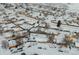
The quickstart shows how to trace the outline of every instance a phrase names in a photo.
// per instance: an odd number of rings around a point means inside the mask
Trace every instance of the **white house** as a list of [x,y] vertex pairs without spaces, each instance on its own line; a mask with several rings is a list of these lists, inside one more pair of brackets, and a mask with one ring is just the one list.
[[38,33],[34,34],[36,33],[31,33],[30,36],[30,41],[34,41],[41,42],[47,42],[48,38],[46,35],[42,34],[36,34]]

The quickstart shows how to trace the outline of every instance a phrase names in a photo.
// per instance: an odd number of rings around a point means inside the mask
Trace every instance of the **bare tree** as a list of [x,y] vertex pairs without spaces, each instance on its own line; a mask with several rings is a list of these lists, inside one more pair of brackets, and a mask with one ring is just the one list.
[[65,39],[66,45],[68,45],[70,49],[72,49],[70,48],[75,46],[76,36],[77,35],[65,35]]
[[10,46],[9,45],[8,41],[4,40],[2,42],[2,47],[6,49]]
[[55,36],[54,33],[53,35],[49,35],[47,43],[48,42],[49,43],[53,43],[55,41],[53,41]]

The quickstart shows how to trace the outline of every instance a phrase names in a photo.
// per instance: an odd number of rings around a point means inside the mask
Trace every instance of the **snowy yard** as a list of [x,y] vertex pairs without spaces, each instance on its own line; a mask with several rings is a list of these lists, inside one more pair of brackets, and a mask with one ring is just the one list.
[[[78,6],[79,4],[68,3],[64,4],[66,3],[61,4],[63,3],[55,3],[45,4],[47,3],[40,4],[24,3],[13,4],[1,3],[0,6],[0,55],[79,55],[79,6]],[[60,25],[58,24],[59,20],[61,22]]]

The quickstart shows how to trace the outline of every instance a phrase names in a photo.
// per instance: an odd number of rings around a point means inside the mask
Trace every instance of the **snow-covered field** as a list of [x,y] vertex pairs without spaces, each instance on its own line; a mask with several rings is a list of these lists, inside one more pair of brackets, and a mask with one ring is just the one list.
[[[79,53],[79,7],[77,3],[76,4],[70,3],[64,4],[66,3],[61,4],[63,3],[55,3],[45,4],[47,3],[40,4],[24,3],[13,4],[1,3],[0,6],[0,55],[78,55]],[[61,26],[59,27],[57,27],[57,24],[60,19],[61,23]]]

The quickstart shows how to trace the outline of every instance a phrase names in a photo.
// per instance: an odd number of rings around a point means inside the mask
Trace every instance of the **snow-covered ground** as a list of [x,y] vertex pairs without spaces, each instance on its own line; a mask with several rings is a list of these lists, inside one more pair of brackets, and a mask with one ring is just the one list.
[[[75,55],[73,54],[78,55],[79,53],[79,7],[77,3],[76,4],[70,3],[64,4],[66,3],[52,3],[48,4],[44,3],[43,4],[39,3],[40,4],[36,4],[28,3],[30,4],[24,3],[12,4],[1,3],[0,6],[0,55],[66,55],[64,54],[69,55]],[[61,26],[59,27],[57,27],[57,24],[60,19],[61,23]]]

